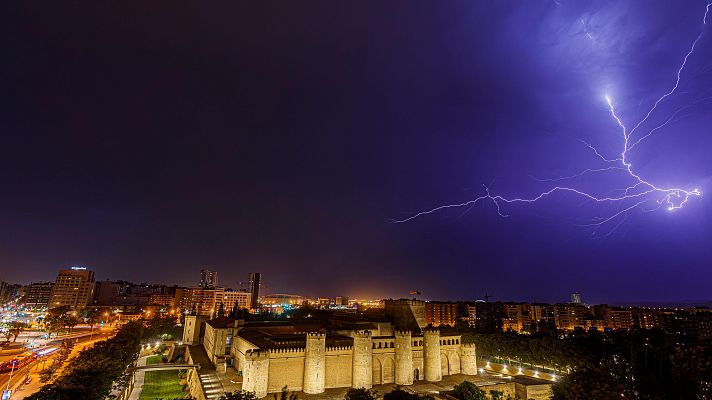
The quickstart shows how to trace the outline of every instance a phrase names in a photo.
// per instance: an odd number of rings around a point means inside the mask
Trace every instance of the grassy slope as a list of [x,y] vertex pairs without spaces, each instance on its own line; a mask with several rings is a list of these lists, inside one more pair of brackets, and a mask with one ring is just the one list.
[[144,386],[139,399],[145,400],[166,399],[182,398],[186,393],[182,392],[182,387],[179,383],[178,370],[167,370],[165,371],[147,371],[145,374]]
[[160,363],[162,358],[162,355],[155,355],[148,357],[146,360],[146,365],[152,365]]

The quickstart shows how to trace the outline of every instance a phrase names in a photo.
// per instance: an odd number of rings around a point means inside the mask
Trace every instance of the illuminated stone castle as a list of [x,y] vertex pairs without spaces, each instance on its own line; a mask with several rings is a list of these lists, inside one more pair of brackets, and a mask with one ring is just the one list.
[[[444,375],[460,374],[473,375],[477,373],[475,344],[463,344],[459,335],[441,335],[438,329],[408,330],[394,330],[390,323],[353,323],[329,328],[329,334],[323,327],[263,322],[224,321],[218,324],[199,317],[187,316],[184,342],[196,344],[200,341],[214,365],[231,365],[242,378],[242,389],[254,392],[259,398],[280,390],[285,386],[290,390],[314,394],[323,392],[326,388],[370,388],[375,385],[390,383],[410,385],[419,380],[440,381]],[[214,345],[215,338],[223,338],[224,344]],[[199,334],[204,327],[204,335]]]

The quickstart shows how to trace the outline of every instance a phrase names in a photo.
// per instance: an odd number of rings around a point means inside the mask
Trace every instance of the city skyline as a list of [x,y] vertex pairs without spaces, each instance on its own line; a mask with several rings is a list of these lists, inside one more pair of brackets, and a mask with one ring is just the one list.
[[[480,298],[489,293],[500,299],[549,302],[564,301],[575,290],[592,302],[708,301],[712,280],[709,224],[712,216],[707,198],[712,167],[708,160],[709,146],[712,33],[703,17],[706,1],[640,6],[633,2],[566,3],[553,1],[506,3],[475,2],[446,6],[425,2],[412,4],[406,13],[396,4],[345,6],[333,4],[313,8],[287,5],[276,10],[261,4],[233,4],[222,10],[148,4],[140,17],[129,6],[116,6],[110,13],[93,6],[15,4],[4,13],[8,34],[8,61],[0,69],[7,80],[1,115],[0,178],[5,186],[0,201],[0,280],[25,283],[50,279],[59,267],[87,264],[102,279],[160,282],[168,271],[174,284],[194,283],[195,269],[219,270],[221,282],[241,282],[248,271],[263,271],[273,290],[318,295],[320,291],[368,298],[403,297],[415,289],[434,299]],[[541,180],[566,177],[598,162],[581,140],[610,156],[620,151],[618,116],[629,129],[677,83],[680,89],[660,104],[651,122],[672,121],[631,153],[637,168],[658,185],[701,189],[701,194],[673,212],[631,211],[607,230],[592,230],[590,225],[621,210],[597,207],[561,192],[533,205],[508,205],[501,218],[492,202],[430,215],[400,224],[391,223],[444,204],[465,202],[482,194],[482,184],[506,198],[534,196],[552,185]],[[602,194],[611,189],[609,178],[575,179],[566,183]]]

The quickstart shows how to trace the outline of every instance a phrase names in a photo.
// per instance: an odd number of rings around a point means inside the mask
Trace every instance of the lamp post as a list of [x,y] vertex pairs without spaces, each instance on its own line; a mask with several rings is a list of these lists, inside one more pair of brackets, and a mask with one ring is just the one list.
[[6,391],[9,391],[11,381],[14,370],[15,364],[14,360],[12,361],[11,362],[11,369],[7,384]]

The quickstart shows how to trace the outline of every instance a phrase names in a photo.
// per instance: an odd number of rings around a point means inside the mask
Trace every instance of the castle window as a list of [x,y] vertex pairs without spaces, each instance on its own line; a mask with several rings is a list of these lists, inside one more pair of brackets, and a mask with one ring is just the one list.
[[390,348],[394,348],[394,344],[392,341],[390,344]]

